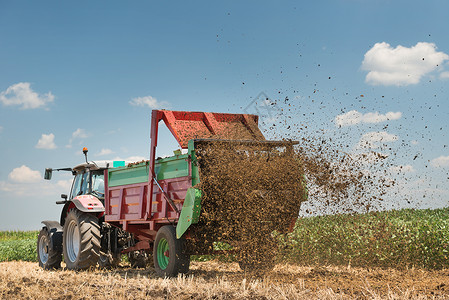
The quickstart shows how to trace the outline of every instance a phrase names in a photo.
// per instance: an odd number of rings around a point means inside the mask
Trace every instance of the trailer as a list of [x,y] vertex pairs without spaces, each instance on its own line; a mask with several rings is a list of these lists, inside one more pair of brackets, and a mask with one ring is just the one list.
[[[123,254],[128,254],[132,263],[137,266],[144,266],[152,255],[156,273],[160,276],[175,276],[189,271],[190,255],[206,254],[223,251],[234,255],[243,269],[268,269],[274,265],[274,257],[277,246],[272,232],[285,233],[292,229],[298,215],[300,204],[308,198],[302,170],[294,150],[297,141],[267,141],[258,127],[258,117],[254,115],[158,110],[153,110],[151,115],[150,144],[150,160],[124,165],[119,163],[100,168],[86,159],[86,164],[72,170],[75,176],[71,194],[59,203],[65,204],[59,222],[45,221],[38,242],[38,257],[41,266],[45,268],[60,267],[62,252],[68,269],[85,269],[96,265],[111,266],[117,263]],[[181,147],[170,157],[156,158],[159,124],[162,120]],[[94,188],[95,184],[105,187],[103,194]]]

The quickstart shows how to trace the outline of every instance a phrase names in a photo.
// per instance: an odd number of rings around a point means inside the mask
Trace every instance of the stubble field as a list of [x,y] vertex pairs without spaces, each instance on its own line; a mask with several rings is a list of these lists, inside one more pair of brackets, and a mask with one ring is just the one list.
[[333,266],[307,267],[288,264],[278,264],[273,271],[260,275],[246,274],[239,269],[237,263],[225,263],[216,261],[200,262],[192,262],[191,269],[188,275],[170,279],[157,278],[153,269],[132,269],[124,265],[112,270],[101,270],[97,269],[79,272],[65,270],[47,271],[40,268],[37,263],[31,262],[14,261],[0,263],[0,298],[5,299],[170,299],[355,299],[449,299],[449,270],[428,271],[417,269],[399,270],[395,269],[339,267]]

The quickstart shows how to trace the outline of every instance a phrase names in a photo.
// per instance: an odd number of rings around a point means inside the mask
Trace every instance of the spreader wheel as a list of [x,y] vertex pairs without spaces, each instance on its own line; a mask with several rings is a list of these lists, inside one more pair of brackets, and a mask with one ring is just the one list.
[[67,215],[64,226],[63,239],[63,248],[64,260],[68,269],[74,270],[85,269],[96,265],[99,260],[100,254],[100,228],[97,218],[89,214],[73,209]]
[[190,262],[190,255],[187,254],[185,244],[185,240],[184,236],[179,239],[176,238],[176,227],[169,225],[162,227],[157,233],[153,248],[153,258],[156,274],[161,277],[171,277],[175,276],[179,273],[188,273]]
[[37,245],[37,255],[39,263],[39,266],[45,269],[55,269],[60,268],[60,264],[62,260],[62,252],[58,249],[57,245],[52,245],[51,238],[47,228],[45,227],[41,229],[41,230],[38,236]]

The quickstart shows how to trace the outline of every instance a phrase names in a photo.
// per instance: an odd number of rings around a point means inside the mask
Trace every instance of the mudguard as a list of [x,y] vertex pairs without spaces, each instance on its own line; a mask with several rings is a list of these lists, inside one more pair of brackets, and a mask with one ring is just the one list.
[[176,234],[177,240],[186,232],[190,225],[198,223],[201,209],[201,190],[192,187],[187,190],[187,193],[183,205],[176,229]]
[[72,199],[73,204],[75,205],[77,209],[83,212],[93,213],[104,212],[105,208],[103,204],[99,199],[92,195],[80,195]]
[[62,247],[63,227],[56,221],[44,221],[40,222],[43,223],[47,229],[48,232],[50,237],[51,248],[62,252]]

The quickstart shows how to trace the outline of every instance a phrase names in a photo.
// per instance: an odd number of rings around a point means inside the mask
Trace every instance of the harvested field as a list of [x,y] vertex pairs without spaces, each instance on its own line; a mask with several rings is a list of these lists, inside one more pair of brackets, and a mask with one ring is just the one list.
[[157,299],[322,299],[449,299],[449,270],[429,271],[414,269],[401,271],[392,269],[337,267],[304,267],[282,264],[275,267],[273,271],[260,276],[253,276],[240,271],[237,263],[211,262],[193,262],[188,275],[170,279],[157,278],[153,269],[131,269],[123,266],[113,270],[97,270],[78,272],[64,270],[52,271],[45,271],[38,267],[38,263],[26,262],[8,262],[0,263],[0,298],[5,299],[142,299],[146,298]]

